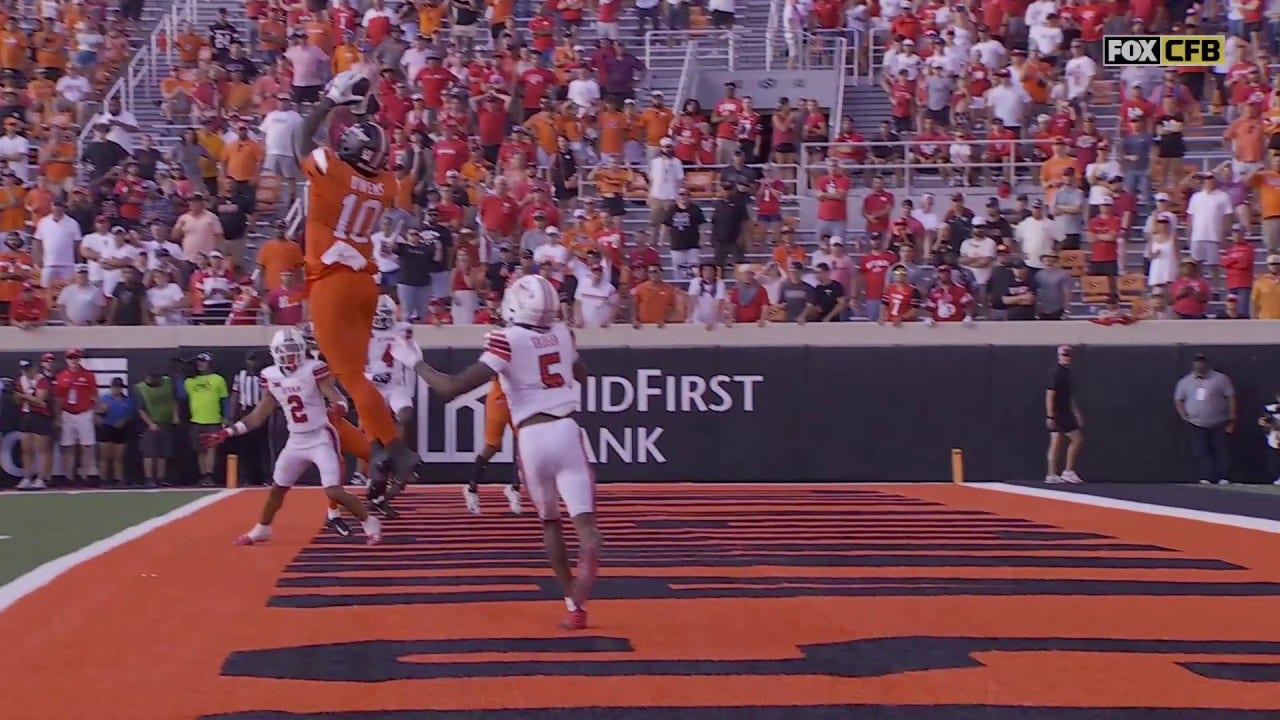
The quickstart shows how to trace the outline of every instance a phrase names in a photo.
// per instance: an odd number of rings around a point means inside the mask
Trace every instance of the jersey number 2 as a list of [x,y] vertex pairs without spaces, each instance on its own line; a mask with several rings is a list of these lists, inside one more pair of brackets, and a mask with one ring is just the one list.
[[561,363],[561,355],[558,351],[539,355],[539,367],[541,378],[545,388],[559,388],[566,385],[567,380],[563,373],[554,368]]
[[298,424],[304,424],[309,421],[302,398],[297,395],[292,395],[287,398],[288,411],[292,422]]
[[377,199],[366,199],[360,203],[360,197],[355,194],[347,194],[341,202],[341,208],[336,225],[333,230],[333,236],[338,239],[345,240],[350,239],[360,242],[367,242],[375,230],[383,211],[383,203]]

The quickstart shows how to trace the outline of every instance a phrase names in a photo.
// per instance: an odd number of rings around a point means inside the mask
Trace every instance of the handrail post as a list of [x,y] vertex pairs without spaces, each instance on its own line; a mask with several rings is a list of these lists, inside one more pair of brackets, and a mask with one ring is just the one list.
[[736,70],[736,35],[733,31],[728,31],[728,43],[727,43],[729,51],[728,64],[728,68],[731,72]]

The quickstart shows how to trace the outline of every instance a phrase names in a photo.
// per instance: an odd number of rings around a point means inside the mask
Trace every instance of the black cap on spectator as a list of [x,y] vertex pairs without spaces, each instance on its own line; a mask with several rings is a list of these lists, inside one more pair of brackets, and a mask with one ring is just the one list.
[[123,388],[125,385],[123,379],[118,377],[116,377],[111,380],[110,385],[112,387],[116,387]]
[[989,208],[999,208],[999,200],[994,197],[990,197],[985,205]]
[[824,262],[822,263],[818,263],[815,268],[816,270],[821,272],[830,271],[830,265]]
[[521,252],[521,258],[533,258],[534,254],[532,250],[526,249]]
[[790,264],[790,268],[793,270],[803,270],[805,265],[800,261],[792,261]]
[[1027,266],[1023,260],[1019,258],[1011,262],[1011,267],[1016,268],[1026,268]]

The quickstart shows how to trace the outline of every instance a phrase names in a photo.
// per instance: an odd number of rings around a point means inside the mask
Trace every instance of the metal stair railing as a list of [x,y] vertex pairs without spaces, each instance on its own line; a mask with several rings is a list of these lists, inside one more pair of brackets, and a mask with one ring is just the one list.
[[655,61],[670,60],[680,57],[677,43],[682,44],[702,41],[703,54],[699,59],[710,62],[723,61],[726,70],[736,70],[736,56],[737,46],[741,39],[734,30],[710,29],[709,30],[649,31],[645,34],[645,65],[652,70]]
[[[121,75],[102,97],[101,101],[103,108],[111,99],[118,99],[124,112],[134,112],[137,101],[138,89],[144,82],[159,83],[157,60],[161,46],[165,47],[167,60],[171,63],[174,43],[178,28],[185,22],[194,22],[196,16],[197,0],[177,0],[168,14],[163,17],[146,42],[135,54]],[[84,144],[93,130],[87,122],[80,135],[80,142]]]

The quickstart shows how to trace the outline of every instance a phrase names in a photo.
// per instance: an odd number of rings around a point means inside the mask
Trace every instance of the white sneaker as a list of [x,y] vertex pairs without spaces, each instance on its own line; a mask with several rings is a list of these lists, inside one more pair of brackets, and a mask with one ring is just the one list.
[[1061,478],[1063,482],[1073,484],[1080,484],[1084,481],[1073,471],[1069,470],[1062,473]]
[[1044,482],[1047,484],[1060,484],[1064,483],[1064,479],[1056,474],[1050,474],[1045,476]]
[[1280,486],[1280,477],[1277,477],[1272,483],[1272,485]]
[[1222,478],[1224,479],[1218,479],[1217,484],[1221,486],[1229,485],[1230,481],[1228,479]]
[[520,515],[522,512],[520,491],[509,485],[504,488],[504,493],[508,501],[511,512],[515,515]]
[[34,490],[44,490],[48,488],[44,480],[39,478],[35,478],[31,483],[29,489]]
[[481,514],[480,500],[477,492],[473,492],[469,487],[464,486],[463,493],[467,509],[470,514],[477,515]]
[[1198,480],[1199,484],[1207,485],[1211,484],[1210,480],[1202,479]]
[[29,478],[24,478],[17,484],[16,489],[19,490],[27,490],[31,489],[32,484],[32,480]]

